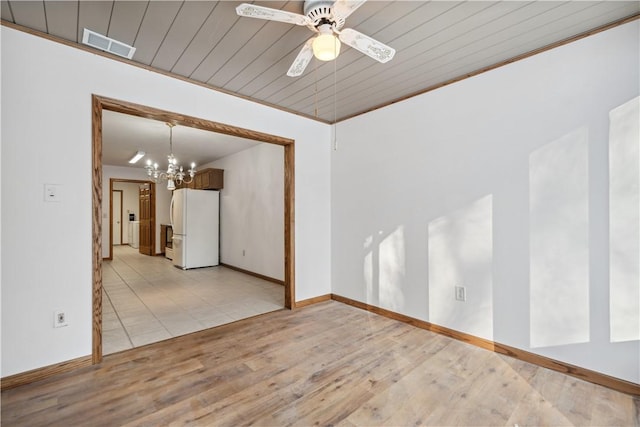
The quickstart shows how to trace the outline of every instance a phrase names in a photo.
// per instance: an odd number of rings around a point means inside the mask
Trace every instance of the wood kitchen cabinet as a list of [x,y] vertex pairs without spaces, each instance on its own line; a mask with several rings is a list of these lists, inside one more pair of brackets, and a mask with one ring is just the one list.
[[224,169],[207,168],[197,172],[194,177],[191,183],[188,184],[176,185],[176,188],[185,188],[209,190],[219,190],[223,189],[224,179],[223,181]]
[[195,187],[195,175],[193,179],[189,184],[183,182],[182,184],[177,184],[176,182],[176,189],[187,188],[194,189]]
[[196,189],[213,190],[221,190],[223,187],[223,176],[224,170],[220,169],[208,168],[197,172],[194,178],[194,187],[192,187]]

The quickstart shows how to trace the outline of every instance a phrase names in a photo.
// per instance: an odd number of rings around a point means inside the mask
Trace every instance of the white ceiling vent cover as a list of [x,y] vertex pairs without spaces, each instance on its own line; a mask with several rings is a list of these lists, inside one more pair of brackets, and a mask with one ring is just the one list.
[[116,55],[131,59],[135,52],[136,48],[102,35],[90,30],[84,28],[82,43],[92,47],[112,53]]

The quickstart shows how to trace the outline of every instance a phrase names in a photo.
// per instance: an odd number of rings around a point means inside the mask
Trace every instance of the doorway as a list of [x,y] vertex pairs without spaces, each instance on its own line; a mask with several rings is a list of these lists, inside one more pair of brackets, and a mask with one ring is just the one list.
[[[148,227],[146,239],[148,248],[143,253],[146,255],[155,255],[155,246],[156,242],[155,233],[156,216],[155,209],[155,183],[145,180],[141,180],[118,178],[109,178],[109,192],[110,196],[109,203],[110,207],[109,230],[109,252],[107,257],[101,258],[104,260],[113,260],[114,252],[113,247],[124,243],[125,228],[129,237],[131,223],[140,217],[139,187],[143,185],[147,185],[151,194],[148,203],[150,204],[149,211],[145,214],[149,217],[147,221]],[[120,216],[120,243],[117,243],[118,239],[116,223],[115,206],[117,202],[113,199],[116,192],[121,192],[120,203],[123,216],[125,208],[128,216],[133,213],[133,221],[128,217]],[[133,190],[129,187],[134,187],[136,204],[136,209],[131,209],[131,204],[130,197]],[[142,238],[142,229],[139,233],[140,239],[133,239],[137,243],[132,246],[138,249]],[[131,245],[133,236],[127,238],[127,243]]]
[[92,95],[93,172],[93,314],[93,339],[92,360],[94,364],[102,361],[102,275],[101,232],[102,218],[100,214],[102,206],[102,111],[107,110],[137,116],[223,134],[284,146],[284,302],[285,308],[291,309],[295,308],[295,274],[294,255],[295,251],[294,220],[294,167],[295,161],[294,140],[210,121],[118,100]]

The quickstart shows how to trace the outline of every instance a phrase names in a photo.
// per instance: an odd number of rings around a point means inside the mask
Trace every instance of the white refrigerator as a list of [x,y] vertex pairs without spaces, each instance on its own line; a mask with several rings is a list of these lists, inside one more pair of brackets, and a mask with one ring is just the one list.
[[173,192],[170,208],[170,217],[173,233],[172,241],[173,251],[173,265],[185,269],[213,266],[219,265],[219,191],[186,189],[178,189]]

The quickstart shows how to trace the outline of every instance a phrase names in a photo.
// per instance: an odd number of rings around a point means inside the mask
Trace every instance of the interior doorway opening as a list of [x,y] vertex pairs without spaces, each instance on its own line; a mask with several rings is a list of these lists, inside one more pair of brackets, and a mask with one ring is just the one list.
[[[105,260],[113,260],[113,247],[118,245],[127,244],[147,255],[155,255],[155,226],[156,222],[155,203],[155,183],[147,180],[142,180],[118,178],[109,178],[109,192],[110,196],[109,205],[109,210],[110,214],[109,221],[109,249],[108,256],[102,258]],[[136,192],[138,193],[136,199],[139,206],[131,215],[132,211],[128,210],[124,213],[125,203],[124,190],[115,188],[118,184],[135,184],[137,187]],[[142,203],[139,186],[147,186],[148,190],[151,194],[146,201],[149,205],[145,213],[149,225],[145,228],[140,228],[140,224],[142,211]],[[130,229],[132,221],[138,223],[134,231]],[[140,247],[140,241],[148,242],[144,249]],[[136,243],[132,245],[132,238]],[[116,215],[118,208],[120,213]],[[118,219],[120,222],[119,226],[117,223]],[[119,203],[117,201],[119,193]],[[133,236],[134,232],[138,236]]]
[[295,308],[294,225],[294,140],[184,115],[94,95],[92,101],[93,159],[93,311],[93,344],[92,357],[93,363],[99,363],[102,358],[102,294],[103,290],[102,277],[102,176],[102,111],[107,110],[195,128],[282,146],[284,150],[284,302],[285,308],[291,309]]

